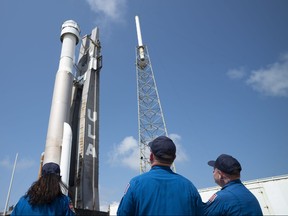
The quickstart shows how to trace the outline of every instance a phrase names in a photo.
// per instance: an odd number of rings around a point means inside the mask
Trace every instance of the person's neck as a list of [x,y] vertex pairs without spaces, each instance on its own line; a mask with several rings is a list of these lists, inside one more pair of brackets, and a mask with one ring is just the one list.
[[224,185],[222,186],[224,186],[231,182],[235,180],[238,180],[239,178],[240,177],[236,177],[234,178],[228,178],[224,179]]
[[162,163],[158,161],[153,161],[153,164],[152,162],[151,167],[156,166],[165,166],[170,167],[171,165],[172,164]]

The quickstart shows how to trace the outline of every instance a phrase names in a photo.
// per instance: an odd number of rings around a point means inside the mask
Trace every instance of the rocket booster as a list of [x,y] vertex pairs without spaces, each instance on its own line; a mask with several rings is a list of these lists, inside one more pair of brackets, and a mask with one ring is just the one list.
[[62,26],[60,39],[62,43],[61,55],[60,58],[59,67],[56,76],[51,107],[50,114],[48,129],[47,133],[45,150],[44,157],[44,164],[48,162],[52,162],[60,164],[61,152],[61,148],[63,137],[64,123],[69,121],[69,111],[71,103],[71,98],[73,82],[73,76],[72,72],[73,66],[73,60],[76,46],[79,41],[80,33],[80,29],[77,23],[73,20],[69,20],[64,22]]

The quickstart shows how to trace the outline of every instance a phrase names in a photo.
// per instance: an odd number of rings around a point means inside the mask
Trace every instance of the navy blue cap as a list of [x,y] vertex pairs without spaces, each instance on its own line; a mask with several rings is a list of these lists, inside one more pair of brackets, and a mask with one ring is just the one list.
[[231,156],[226,154],[222,154],[214,161],[212,160],[208,162],[208,166],[209,165],[220,170],[221,171],[228,174],[238,174],[240,173],[242,169],[240,164],[238,161],[238,160]]
[[148,144],[150,148],[152,153],[159,159],[166,162],[171,163],[173,162],[176,157],[176,147],[173,141],[169,138],[165,136],[159,136]]
[[60,175],[60,168],[58,164],[51,162],[44,164],[42,168],[42,176],[44,175],[51,174],[55,174]]

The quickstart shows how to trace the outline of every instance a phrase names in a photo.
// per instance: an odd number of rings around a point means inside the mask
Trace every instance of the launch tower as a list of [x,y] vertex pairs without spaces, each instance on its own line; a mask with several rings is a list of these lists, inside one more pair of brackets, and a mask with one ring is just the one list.
[[[158,92],[154,75],[151,62],[149,55],[147,46],[142,43],[142,38],[139,19],[137,15],[135,18],[137,34],[138,41],[138,45],[136,48],[136,68],[137,86],[138,108],[138,140],[140,152],[140,173],[147,172],[150,168],[149,154],[150,154],[148,143],[160,135],[168,136],[166,126],[162,109]],[[173,163],[172,169],[175,171],[175,167]]]

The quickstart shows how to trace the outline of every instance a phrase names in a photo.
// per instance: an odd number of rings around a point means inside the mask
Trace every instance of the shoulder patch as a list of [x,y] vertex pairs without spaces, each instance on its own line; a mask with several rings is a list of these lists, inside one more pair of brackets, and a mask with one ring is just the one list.
[[126,194],[130,186],[130,183],[128,183],[124,192],[124,194]]
[[208,201],[211,203],[216,199],[217,195],[216,193],[212,195]]
[[69,209],[73,212],[75,213],[75,211],[72,201],[70,199],[69,204]]

